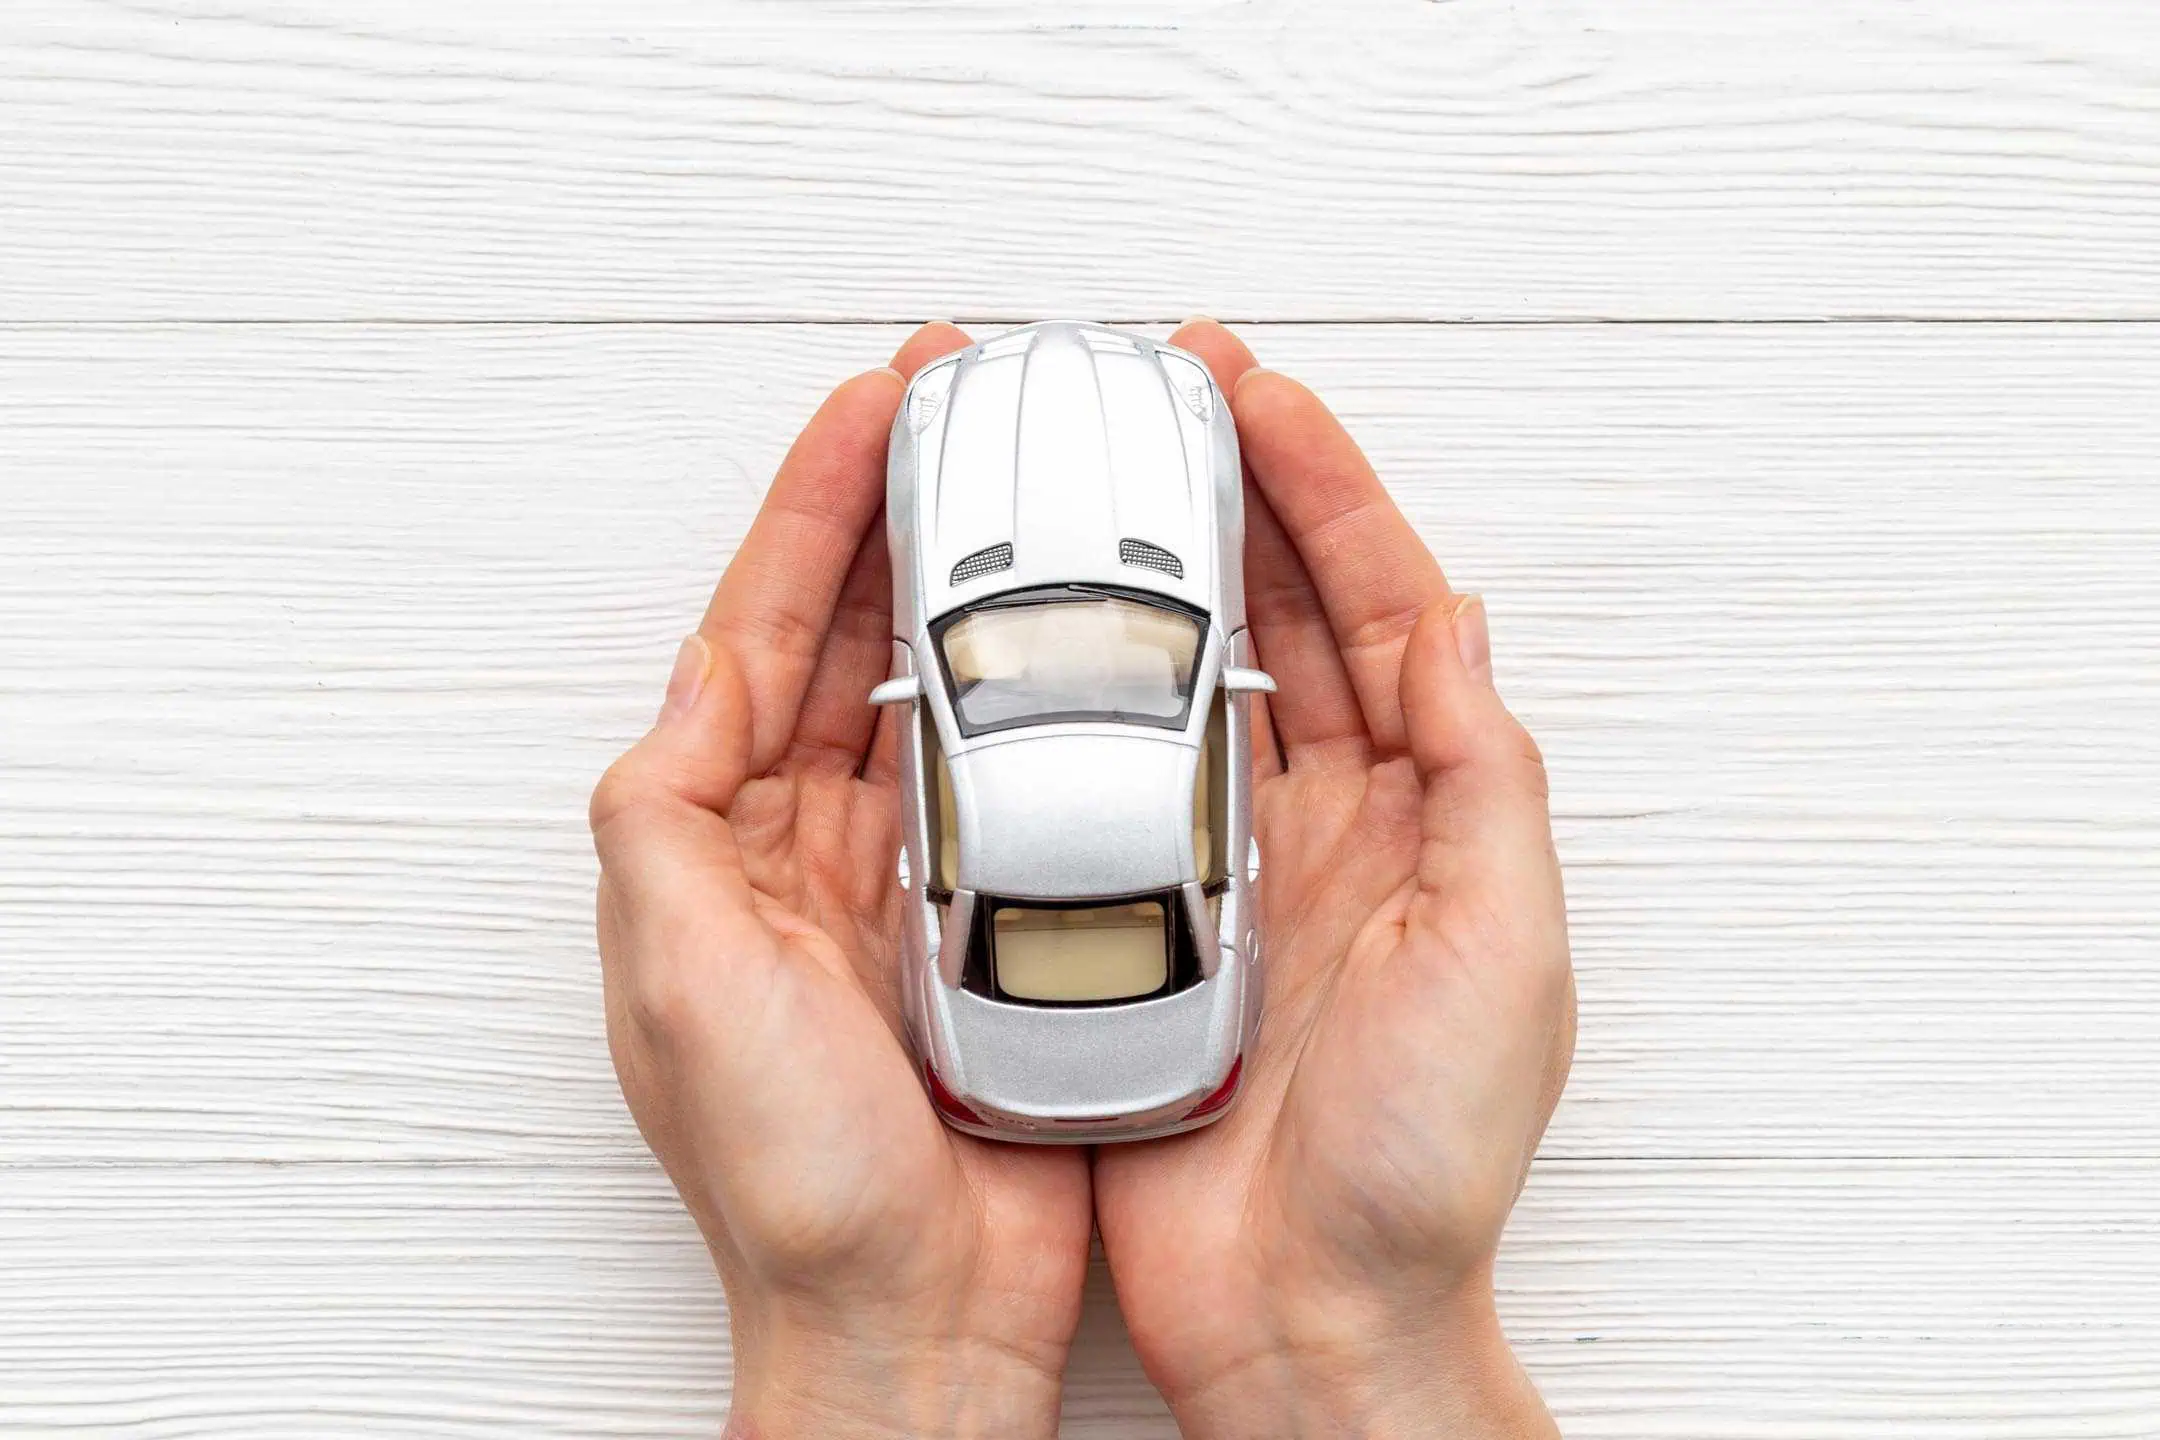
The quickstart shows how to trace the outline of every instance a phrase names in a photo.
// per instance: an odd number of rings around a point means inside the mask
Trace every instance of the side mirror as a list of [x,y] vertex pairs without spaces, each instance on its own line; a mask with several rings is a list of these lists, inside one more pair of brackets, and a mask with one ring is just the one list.
[[915,701],[922,696],[922,683],[919,676],[910,674],[892,678],[876,686],[868,696],[870,705],[877,706]]
[[1221,673],[1221,686],[1227,693],[1252,693],[1271,694],[1276,692],[1277,686],[1272,677],[1263,671],[1247,667],[1225,666]]

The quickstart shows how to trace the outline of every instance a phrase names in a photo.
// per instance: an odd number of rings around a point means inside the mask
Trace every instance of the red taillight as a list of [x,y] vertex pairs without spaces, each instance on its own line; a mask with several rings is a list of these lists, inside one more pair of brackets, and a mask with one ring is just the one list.
[[950,1118],[964,1123],[980,1125],[985,1123],[982,1118],[957,1099],[949,1090],[930,1064],[926,1061],[923,1068],[928,1092],[935,1108],[942,1114]]
[[1189,1112],[1186,1118],[1198,1118],[1213,1114],[1227,1107],[1235,1095],[1241,1077],[1242,1059],[1241,1055],[1234,1060],[1230,1071],[1224,1082]]

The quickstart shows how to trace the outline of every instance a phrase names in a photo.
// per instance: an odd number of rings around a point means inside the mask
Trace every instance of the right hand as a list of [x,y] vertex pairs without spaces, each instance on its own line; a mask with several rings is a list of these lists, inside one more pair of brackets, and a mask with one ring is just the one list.
[[1241,1096],[1223,1118],[1201,1132],[1099,1152],[1094,1187],[1105,1250],[1134,1345],[1188,1436],[1552,1436],[1552,1423],[1500,1333],[1490,1278],[1498,1238],[1568,1073],[1576,1020],[1564,908],[1539,751],[1494,690],[1482,605],[1458,599],[1345,430],[1308,389],[1266,370],[1222,327],[1199,321],[1172,338],[1208,361],[1231,402],[1250,475],[1246,564],[1249,620],[1258,659],[1281,687],[1266,706],[1288,766],[1264,736],[1256,745],[1255,813],[1261,851],[1266,1003]]

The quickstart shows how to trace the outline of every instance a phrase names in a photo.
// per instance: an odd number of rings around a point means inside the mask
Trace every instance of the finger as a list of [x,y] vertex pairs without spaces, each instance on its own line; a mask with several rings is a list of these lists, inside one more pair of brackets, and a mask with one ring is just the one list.
[[1212,319],[1196,316],[1184,322],[1169,338],[1168,343],[1201,359],[1208,367],[1217,385],[1226,396],[1233,392],[1240,377],[1258,364],[1252,352],[1236,335]]
[[825,645],[809,684],[794,732],[780,763],[782,770],[853,775],[862,768],[878,717],[868,700],[869,691],[886,677],[892,658],[891,567],[883,522],[874,518],[859,546],[832,612]]
[[734,656],[691,634],[678,649],[659,717],[641,740],[609,767],[592,792],[592,841],[603,879],[603,954],[640,950],[620,936],[620,915],[671,915],[673,896],[700,896],[731,913],[751,914],[755,898],[722,814],[744,782],[750,748],[750,706]]
[[1453,604],[1433,606],[1415,628],[1406,647],[1401,684],[1410,750],[1425,791],[1419,876],[1421,891],[1434,896],[1452,895],[1467,877],[1502,880],[1501,893],[1525,895],[1520,886],[1553,884],[1546,778],[1542,757],[1530,735],[1509,712],[1492,685],[1488,629],[1482,600],[1469,596]]
[[921,326],[902,345],[893,358],[890,366],[905,379],[911,379],[924,365],[972,343],[966,332],[947,322],[935,321]]
[[719,813],[727,808],[748,775],[749,703],[743,677],[731,651],[712,646],[701,634],[693,633],[682,641],[668,679],[664,702],[652,729],[610,768],[594,792],[590,817],[596,834],[605,820],[628,805],[671,799]]
[[1363,711],[1366,728],[1380,753],[1401,754],[1406,746],[1399,689],[1404,646],[1421,613],[1449,592],[1437,563],[1387,493],[1347,431],[1311,390],[1275,372],[1254,368],[1240,379],[1233,403],[1244,459],[1309,572]]
[[[1237,335],[1210,318],[1196,315],[1182,323],[1167,343],[1199,358],[1208,368],[1217,386],[1227,395],[1233,391],[1239,378],[1258,363],[1251,351]],[[1284,757],[1270,717],[1273,702],[1264,697],[1255,697],[1247,702],[1255,779],[1267,779],[1284,769]],[[1248,494],[1248,506],[1254,503]]]
[[[678,1046],[711,1036],[747,1010],[716,1009],[711,1000],[722,984],[759,992],[780,958],[758,916],[759,903],[724,812],[745,777],[750,740],[747,693],[732,654],[692,634],[682,645],[659,718],[650,732],[611,766],[592,794],[589,819],[601,868],[598,927],[611,1022],[610,1043],[619,1064],[636,1051],[619,1048],[627,1038],[643,1045]],[[719,1047],[731,1055],[749,1048],[731,1043]]]
[[[873,518],[856,552],[833,612],[825,643],[781,767],[837,773],[863,773],[880,716],[867,702],[867,691],[886,676],[891,663],[891,576],[889,551],[882,519]],[[928,362],[971,343],[965,332],[945,322],[930,322],[913,333],[894,355],[893,370],[909,378]]]
[[887,436],[904,388],[896,372],[883,369],[853,378],[831,393],[791,448],[757,516],[709,605],[699,631],[715,646],[731,649],[746,683],[752,730],[751,773],[766,773],[782,754],[822,651],[833,609],[851,564],[883,497]]
[[1266,500],[1248,484],[1246,511],[1246,577],[1247,612],[1257,663],[1277,680],[1277,689],[1266,708],[1291,764],[1337,758],[1362,763],[1369,753],[1364,717],[1323,608],[1303,563]]

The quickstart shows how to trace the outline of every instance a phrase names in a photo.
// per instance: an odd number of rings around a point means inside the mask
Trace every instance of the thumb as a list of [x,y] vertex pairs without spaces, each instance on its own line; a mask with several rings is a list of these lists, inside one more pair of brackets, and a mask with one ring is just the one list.
[[627,902],[676,892],[686,882],[714,883],[747,908],[750,896],[722,816],[747,778],[751,738],[746,681],[730,652],[693,633],[683,641],[668,682],[665,700],[653,728],[607,770],[591,795],[589,821],[603,870]]
[[1477,991],[1491,1006],[1486,1034],[1537,1068],[1536,1110],[1514,1176],[1518,1188],[1567,1078],[1574,1044],[1576,1004],[1561,876],[1552,840],[1546,772],[1540,749],[1493,689],[1489,633],[1482,600],[1473,597],[1433,607],[1419,620],[1406,649],[1401,685],[1408,736],[1424,790],[1417,892],[1409,913],[1410,927],[1427,939],[1441,939],[1455,956],[1470,960]]
[[[1428,895],[1444,895],[1472,882],[1499,882],[1505,892],[1535,879],[1545,886],[1554,870],[1547,808],[1548,792],[1543,757],[1531,736],[1508,710],[1493,685],[1489,632],[1483,599],[1471,596],[1432,605],[1418,622],[1405,649],[1400,686],[1410,747],[1424,791],[1419,882]],[[1543,898],[1541,889],[1522,893]]]

